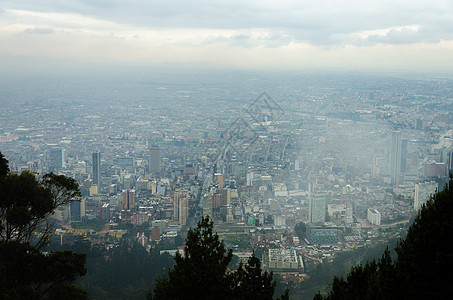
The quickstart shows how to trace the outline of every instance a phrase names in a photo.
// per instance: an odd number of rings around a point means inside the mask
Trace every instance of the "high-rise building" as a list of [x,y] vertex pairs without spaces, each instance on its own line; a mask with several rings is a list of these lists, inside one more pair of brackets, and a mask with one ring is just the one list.
[[100,172],[101,164],[101,157],[100,152],[93,152],[92,155],[92,184],[98,186],[98,191],[100,191],[101,181],[101,170]]
[[400,157],[401,163],[401,173],[405,173],[407,169],[407,155],[408,151],[407,150],[408,144],[408,140],[406,139],[402,139],[402,144],[401,159]]
[[83,216],[84,218],[86,214],[86,203],[85,199],[80,199],[82,200],[74,200],[70,201],[69,207],[69,211],[70,221],[72,222],[77,221],[75,222],[82,221]]
[[191,176],[195,175],[195,166],[194,168],[193,164],[186,164],[184,171],[184,176]]
[[50,171],[54,171],[59,170],[65,167],[64,160],[64,149],[58,148],[53,148],[55,149],[50,149],[48,158],[49,170]]
[[71,201],[70,204],[70,218],[71,222],[76,222],[81,221],[81,202],[79,201]]
[[417,130],[423,130],[424,128],[424,123],[422,119],[418,118],[416,121],[416,122],[415,126]]
[[[227,206],[227,209],[226,222],[232,222],[234,220],[233,211],[233,207],[231,206]],[[264,219],[262,223],[260,220],[260,224],[264,224]]]
[[223,174],[219,173],[215,173],[214,176],[214,184],[218,185],[219,188],[223,188],[224,185]]
[[108,203],[101,203],[100,206],[99,214],[101,219],[103,220],[107,220],[107,222],[110,218],[110,204]]
[[351,202],[347,203],[345,213],[345,223],[348,224],[352,224],[353,222],[353,206]]
[[151,240],[154,241],[159,241],[160,239],[160,228],[158,227],[153,227],[151,230]]
[[429,182],[419,183],[415,184],[414,203],[414,210],[419,210],[422,206],[422,205],[428,201],[431,195],[435,193],[438,188],[438,184],[436,182],[433,181]]
[[161,171],[161,149],[157,146],[151,146],[149,149],[149,172],[152,173],[157,173]]
[[217,191],[221,194],[221,205],[231,206],[231,189],[229,188],[224,188]]
[[216,192],[212,197],[212,206],[213,210],[218,211],[219,211],[219,209],[222,204],[222,194],[220,192]]
[[186,225],[188,216],[188,212],[189,200],[188,191],[184,190],[179,190],[179,189],[174,192],[173,197],[173,215],[175,220],[178,220],[179,225]]
[[447,168],[448,172],[453,172],[453,148],[451,148],[446,152],[446,156]]
[[121,201],[119,205],[119,209],[122,210],[133,210],[135,207],[135,190],[123,190],[122,192],[122,196]]
[[423,173],[424,177],[443,177],[447,175],[447,165],[446,163],[428,162],[424,164]]
[[367,220],[373,225],[381,225],[381,213],[375,209],[368,209],[367,212]]
[[208,194],[203,197],[203,216],[210,216],[212,219],[213,217],[213,197],[214,193],[213,192],[209,192]]
[[326,212],[327,196],[325,193],[315,192],[310,192],[309,201],[309,222],[314,224],[318,223],[322,223],[326,221]]
[[402,138],[401,131],[393,131],[392,134],[390,154],[390,172],[392,184],[399,184],[399,179],[402,173],[406,171],[407,147],[407,140]]

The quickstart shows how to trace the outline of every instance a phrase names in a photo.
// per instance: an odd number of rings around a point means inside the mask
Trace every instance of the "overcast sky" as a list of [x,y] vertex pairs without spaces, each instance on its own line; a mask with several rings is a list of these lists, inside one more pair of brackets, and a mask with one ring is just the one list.
[[178,64],[195,64],[247,68],[300,69],[324,68],[355,69],[424,70],[428,71],[449,70],[453,67],[453,1],[423,0],[381,0],[377,1],[355,0],[344,1],[340,0],[240,0],[162,0],[0,0],[0,68],[35,66],[43,68],[65,62],[74,64],[147,65],[167,63]]

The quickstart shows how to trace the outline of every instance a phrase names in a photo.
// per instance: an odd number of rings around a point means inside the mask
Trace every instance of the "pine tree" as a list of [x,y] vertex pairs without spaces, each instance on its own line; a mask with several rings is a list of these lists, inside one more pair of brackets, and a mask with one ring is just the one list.
[[[228,265],[232,258],[232,249],[226,250],[223,241],[220,241],[218,235],[213,232],[213,222],[208,216],[202,218],[195,229],[189,229],[183,256],[178,252],[175,257],[176,264],[168,272],[168,277],[164,277],[157,280],[153,295],[150,291],[147,295],[147,300],[157,299],[272,299],[276,283],[273,279],[273,272],[262,271],[260,260],[253,254],[246,265],[240,264],[236,272],[228,272]],[[278,299],[285,300],[289,299],[289,293],[288,290]]]
[[453,252],[447,245],[453,231],[453,175],[451,175],[449,183],[444,190],[435,193],[431,198],[420,210],[413,223],[409,228],[406,236],[396,247],[397,258],[393,262],[390,256],[390,252],[387,248],[379,261],[368,262],[364,265],[354,266],[345,278],[340,277],[334,277],[331,290],[325,297],[318,292],[313,298],[317,300],[324,299],[448,299],[453,293],[453,288],[451,284],[453,276],[449,271],[453,266]]
[[261,267],[261,262],[253,253],[245,266],[240,262],[238,269],[236,273],[231,274],[233,287],[232,285],[233,297],[235,299],[272,299],[276,283],[273,279],[273,274],[266,271],[263,274]]
[[228,283],[230,279],[227,273],[227,268],[232,258],[232,250],[226,250],[223,241],[220,241],[218,235],[213,233],[213,222],[209,217],[205,217],[198,223],[197,228],[189,230],[184,251],[184,256],[178,252],[175,257],[176,264],[168,273],[168,277],[160,278],[156,283],[154,299],[231,299],[231,295]]

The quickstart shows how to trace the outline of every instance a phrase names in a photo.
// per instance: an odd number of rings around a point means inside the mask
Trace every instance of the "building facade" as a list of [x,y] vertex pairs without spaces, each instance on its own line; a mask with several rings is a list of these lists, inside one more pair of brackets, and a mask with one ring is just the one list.
[[135,190],[123,190],[122,193],[122,202],[121,200],[119,209],[122,210],[133,210],[135,207]]
[[425,203],[430,199],[431,195],[435,193],[438,188],[438,184],[436,182],[433,181],[429,182],[419,183],[415,184],[414,203],[414,210],[419,210],[422,206]]
[[401,175],[406,171],[406,167],[407,151],[408,143],[407,139],[402,139],[402,135],[400,131],[394,131],[392,133],[390,155],[390,172],[392,184],[397,185],[399,184]]
[[101,157],[100,152],[93,152],[92,155],[92,176],[93,176],[92,180],[92,184],[98,186],[98,190],[100,193],[101,179]]
[[53,148],[55,149],[50,149],[48,159],[48,163],[49,171],[56,171],[61,169],[65,167],[64,158],[64,149],[58,148]]
[[173,195],[173,216],[175,220],[178,220],[179,225],[186,225],[187,221],[188,215],[189,200],[188,191],[184,190],[176,190]]
[[368,209],[367,212],[367,220],[373,225],[381,225],[381,213],[378,211],[374,209]]
[[309,198],[309,222],[314,224],[318,223],[322,223],[326,221],[326,206],[327,196],[325,193],[315,192],[311,192]]
[[160,147],[156,146],[153,146],[149,148],[149,172],[152,173],[157,173],[161,171],[161,151]]

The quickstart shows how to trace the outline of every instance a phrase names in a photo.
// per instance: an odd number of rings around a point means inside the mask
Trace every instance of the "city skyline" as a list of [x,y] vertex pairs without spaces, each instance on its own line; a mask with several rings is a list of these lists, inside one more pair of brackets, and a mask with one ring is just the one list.
[[[183,289],[183,298],[196,290],[197,298],[270,298],[287,290],[279,299],[298,299],[313,295],[315,299],[344,286],[340,276],[329,286],[330,275],[352,270],[346,277],[349,282],[356,275],[374,278],[393,296],[394,289],[388,282],[405,282],[397,294],[428,292],[438,296],[444,282],[431,275],[441,274],[443,252],[422,238],[429,235],[437,246],[449,238],[448,231],[453,177],[453,2],[448,0],[369,0],[195,1],[1,0],[0,9],[0,155],[1,170],[0,241],[0,272],[0,297],[57,298],[64,293],[92,299],[172,298],[158,292],[163,287]],[[388,294],[375,283],[358,287],[368,295]],[[386,247],[384,255],[368,264],[364,262]],[[420,278],[432,287],[418,290]],[[212,286],[213,296],[201,296]],[[268,290],[269,297],[259,294],[260,289]],[[266,281],[255,280],[260,272]]]
[[[125,237],[143,249],[174,251],[201,217],[209,215],[220,238],[240,258],[248,258],[253,251],[260,251],[264,266],[277,274],[292,273],[283,280],[288,283],[297,278],[307,278],[318,265],[342,257],[342,253],[386,243],[400,234],[435,188],[444,186],[452,164],[453,136],[451,109],[453,81],[443,78],[399,78],[394,76],[320,73],[310,74],[255,73],[251,72],[221,73],[212,72],[188,76],[184,74],[124,74],[120,77],[66,76],[15,77],[2,82],[3,116],[0,120],[0,151],[8,161],[11,173],[24,174],[32,172],[39,178],[50,172],[72,178],[80,190],[81,201],[60,207],[51,217],[61,227],[55,232],[58,245],[74,242],[86,235],[89,243],[108,253]],[[97,291],[90,288],[89,293],[94,296]]]

